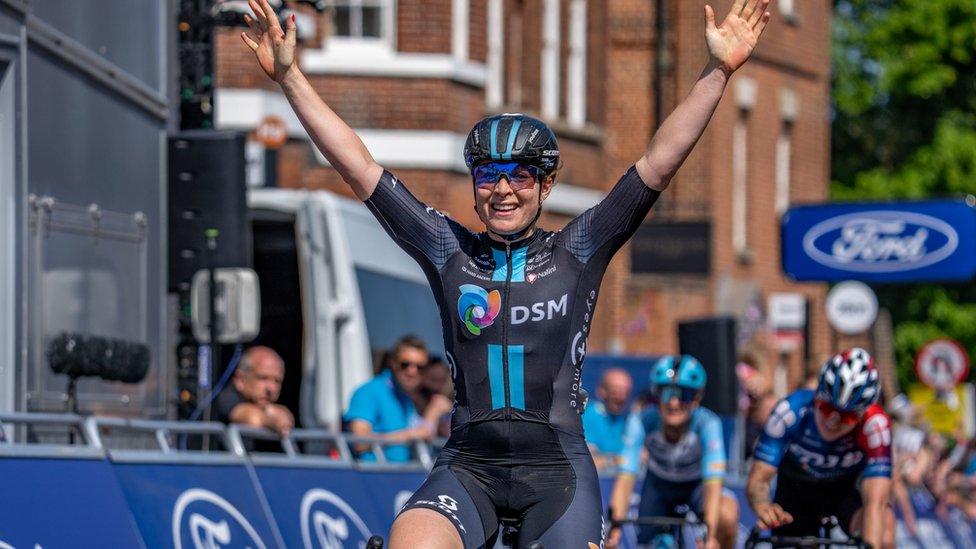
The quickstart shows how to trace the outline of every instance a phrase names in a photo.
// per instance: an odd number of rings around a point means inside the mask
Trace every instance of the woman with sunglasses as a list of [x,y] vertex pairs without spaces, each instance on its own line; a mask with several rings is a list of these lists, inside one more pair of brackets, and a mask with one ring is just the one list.
[[[747,498],[757,517],[757,527],[772,529],[774,535],[794,536],[817,535],[823,517],[835,516],[849,536],[859,532],[866,542],[877,548],[894,546],[895,518],[888,504],[891,482],[891,443],[890,420],[877,401],[881,390],[879,374],[869,353],[862,348],[852,348],[835,355],[822,366],[816,390],[802,389],[791,394],[774,408],[756,445],[754,462],[748,478]],[[776,477],[776,495],[770,501],[770,484]]]
[[[639,517],[664,517],[683,518],[677,509],[685,506],[694,511],[707,526],[706,549],[729,548],[734,547],[738,530],[738,503],[733,493],[723,487],[726,468],[721,422],[716,414],[700,405],[707,379],[705,370],[698,360],[689,355],[663,357],[652,368],[651,379],[652,406],[629,418],[624,437],[623,461],[611,497],[610,508],[614,520],[624,520],[628,514],[636,476],[645,468],[645,476],[638,512]],[[670,547],[676,544],[667,527],[638,525],[637,541],[641,546]],[[610,532],[608,547],[616,547],[620,538],[619,528]],[[648,457],[646,468],[641,466],[641,457],[644,452]]]
[[296,29],[293,16],[283,30],[266,0],[249,0],[256,17],[246,17],[250,31],[241,35],[267,75],[279,85],[317,147],[398,244],[423,266],[440,309],[447,358],[454,374],[456,393],[451,436],[428,478],[395,520],[390,536],[390,548],[491,547],[501,519],[521,522],[518,548],[538,540],[547,548],[596,548],[602,544],[602,506],[596,470],[582,433],[580,371],[600,282],[612,256],[636,230],[702,134],[723,95],[731,74],[748,60],[770,17],[767,0],[735,0],[730,14],[717,26],[711,7],[705,7],[705,37],[711,58],[689,94],[658,129],[646,153],[627,171],[601,203],[580,215],[557,233],[537,228],[541,206],[555,185],[560,153],[554,132],[541,121],[518,113],[494,116],[477,123],[464,146],[464,159],[471,172],[474,207],[486,230],[477,234],[417,200],[402,181],[375,162],[357,135],[322,100],[294,62]]

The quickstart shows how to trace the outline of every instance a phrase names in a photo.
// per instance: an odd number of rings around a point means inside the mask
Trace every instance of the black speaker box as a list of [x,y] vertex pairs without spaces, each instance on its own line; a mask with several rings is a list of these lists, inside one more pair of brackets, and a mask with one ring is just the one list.
[[705,368],[708,378],[702,405],[720,415],[733,415],[737,412],[738,384],[735,369],[737,359],[736,340],[736,323],[733,317],[715,317],[679,323],[679,349],[682,354],[688,354],[698,359]]
[[169,291],[187,291],[193,275],[197,270],[209,267],[206,232],[209,228],[219,230],[216,252],[212,260],[215,267],[252,267],[251,230],[246,202],[245,161],[245,137],[244,133],[207,130],[192,130],[170,136],[168,147],[168,211]]

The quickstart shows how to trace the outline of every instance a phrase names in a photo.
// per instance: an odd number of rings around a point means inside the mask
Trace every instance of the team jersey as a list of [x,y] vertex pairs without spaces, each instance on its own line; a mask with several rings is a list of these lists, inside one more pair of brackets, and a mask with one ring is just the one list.
[[636,475],[640,470],[642,448],[647,448],[649,457],[647,467],[649,473],[662,480],[669,482],[685,482],[703,480],[721,480],[725,477],[726,463],[721,423],[718,417],[707,408],[699,407],[692,412],[687,430],[677,442],[669,442],[664,434],[660,414],[656,407],[650,407],[641,413],[630,415],[624,437],[623,463],[620,468],[622,472]]
[[485,233],[475,233],[416,199],[396,176],[385,171],[366,204],[390,236],[420,264],[430,284],[439,309],[446,353],[456,387],[455,408],[452,418],[452,437],[464,437],[484,453],[496,453],[521,434],[518,429],[487,428],[477,433],[477,426],[496,419],[542,424],[582,437],[580,374],[600,283],[611,257],[637,229],[660,194],[648,188],[632,166],[599,204],[581,214],[556,233],[538,229],[528,238],[509,244],[494,241]]
[[831,480],[849,477],[891,477],[891,441],[890,420],[880,405],[874,404],[867,409],[861,421],[852,432],[836,440],[829,442],[823,439],[816,425],[813,401],[816,392],[812,390],[798,390],[778,403],[768,419],[757,443],[754,455],[756,459],[778,468],[780,474],[797,479]]

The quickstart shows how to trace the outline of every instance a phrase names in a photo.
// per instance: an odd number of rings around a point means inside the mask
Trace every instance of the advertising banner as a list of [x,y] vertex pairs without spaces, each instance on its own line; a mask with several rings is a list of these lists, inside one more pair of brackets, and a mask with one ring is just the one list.
[[873,203],[842,203],[793,207],[784,215],[782,223],[782,259],[784,272],[796,281],[829,281],[852,280],[877,282],[963,281],[973,279],[976,268],[976,211],[963,201],[929,201]]

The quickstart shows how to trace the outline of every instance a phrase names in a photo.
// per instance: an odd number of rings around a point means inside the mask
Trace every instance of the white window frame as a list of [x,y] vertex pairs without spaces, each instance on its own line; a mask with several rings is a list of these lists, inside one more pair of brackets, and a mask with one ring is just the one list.
[[452,0],[452,53],[457,60],[462,62],[468,60],[469,54],[469,44],[470,36],[469,32],[470,20],[470,0]]
[[570,125],[576,127],[584,126],[586,122],[587,50],[587,0],[572,0],[570,7],[569,38],[569,57],[567,65],[567,118]]
[[541,56],[541,115],[547,119],[555,119],[559,117],[560,105],[560,0],[544,0],[543,29],[543,42]]
[[792,167],[792,147],[793,125],[798,113],[798,100],[795,92],[789,89],[782,89],[780,93],[780,112],[782,119],[782,127],[776,143],[775,178],[776,191],[775,198],[775,211],[778,216],[784,214],[789,207],[790,202]]
[[487,0],[487,39],[488,43],[487,62],[487,76],[485,88],[486,106],[490,109],[496,109],[502,106],[504,99],[504,21],[503,16],[504,0]]
[[333,9],[337,3],[354,8],[377,6],[381,8],[381,22],[380,37],[374,38],[329,35],[324,40],[323,49],[331,54],[338,55],[365,55],[373,54],[382,56],[391,54],[395,51],[396,37],[396,0],[329,0]]

